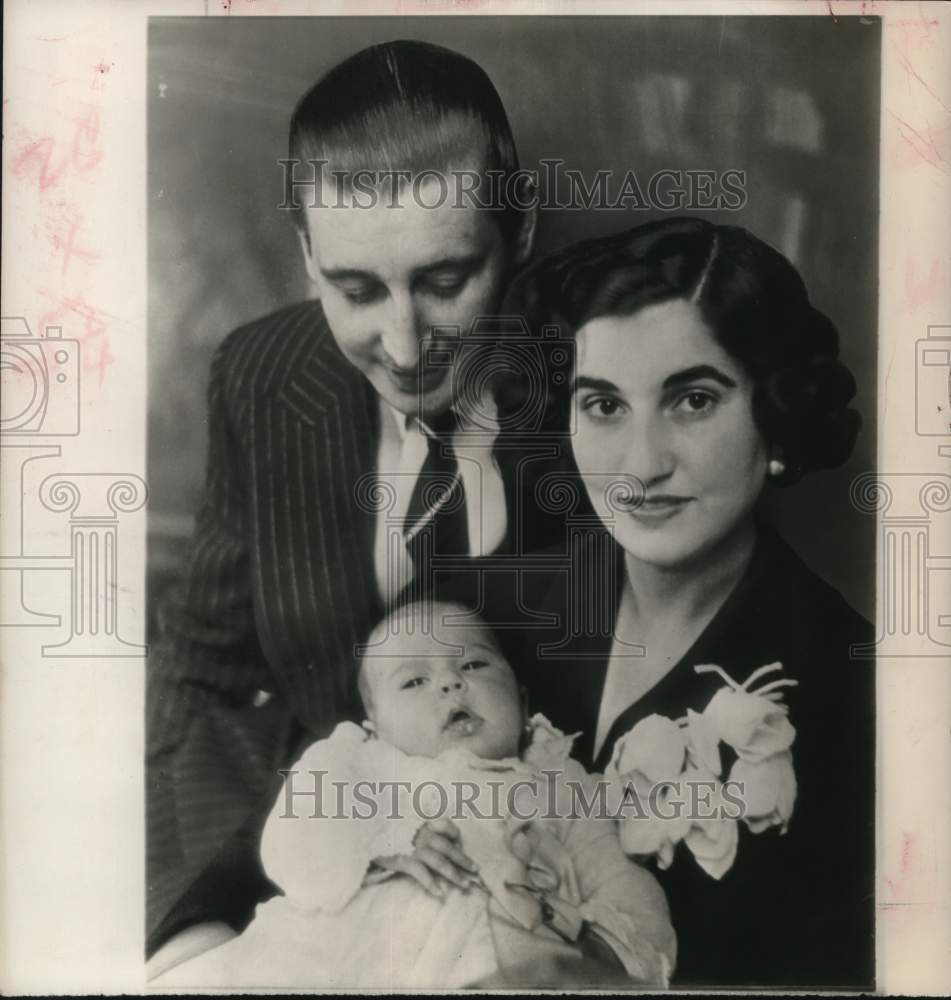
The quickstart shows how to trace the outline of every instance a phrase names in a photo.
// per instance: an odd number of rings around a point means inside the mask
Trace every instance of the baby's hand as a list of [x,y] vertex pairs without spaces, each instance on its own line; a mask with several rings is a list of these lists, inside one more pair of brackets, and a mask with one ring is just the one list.
[[454,823],[447,819],[427,821],[418,831],[414,840],[414,853],[410,855],[395,855],[373,859],[375,864],[381,868],[413,877],[428,893],[440,899],[444,896],[443,880],[466,891],[472,884],[478,884],[478,868],[459,847],[460,831]]

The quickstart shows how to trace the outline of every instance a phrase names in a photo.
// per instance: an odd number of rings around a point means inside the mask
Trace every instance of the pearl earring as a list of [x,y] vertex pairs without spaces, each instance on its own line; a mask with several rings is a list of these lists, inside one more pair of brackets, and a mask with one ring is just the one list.
[[768,466],[768,473],[771,477],[776,478],[782,475],[786,470],[786,464],[779,458],[769,459]]

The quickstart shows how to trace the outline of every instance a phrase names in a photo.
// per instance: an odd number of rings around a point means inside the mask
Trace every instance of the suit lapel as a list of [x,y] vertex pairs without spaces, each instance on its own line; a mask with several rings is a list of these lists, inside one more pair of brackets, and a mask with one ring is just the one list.
[[268,623],[260,632],[269,639],[269,654],[295,712],[308,729],[319,735],[356,711],[354,646],[363,640],[381,610],[376,588],[373,553],[375,514],[372,502],[379,429],[377,395],[364,377],[341,355],[321,316],[309,349],[300,359],[261,416],[261,432],[268,440],[269,469],[259,498],[258,531],[268,544],[262,546],[263,576],[270,585],[262,595]]

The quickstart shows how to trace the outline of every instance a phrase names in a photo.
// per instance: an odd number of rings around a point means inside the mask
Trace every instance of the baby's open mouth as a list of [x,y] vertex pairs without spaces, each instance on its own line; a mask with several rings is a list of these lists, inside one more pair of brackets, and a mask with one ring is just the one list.
[[482,724],[483,720],[477,715],[464,708],[456,708],[450,712],[444,725],[443,729],[458,735],[469,735],[477,730]]

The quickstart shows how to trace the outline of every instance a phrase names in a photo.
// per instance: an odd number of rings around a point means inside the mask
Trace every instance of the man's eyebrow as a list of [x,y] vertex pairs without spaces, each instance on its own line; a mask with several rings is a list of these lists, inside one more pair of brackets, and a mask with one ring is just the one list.
[[718,383],[727,388],[735,388],[737,384],[734,380],[717,368],[711,365],[697,365],[672,374],[665,379],[662,386],[663,389],[673,388],[698,379],[709,379]]
[[330,281],[337,282],[349,280],[362,280],[379,281],[379,278],[371,272],[359,270],[360,269],[334,268],[325,269],[321,267],[320,271],[323,276]]
[[588,389],[606,392],[618,393],[619,389],[615,384],[608,380],[584,375],[578,375],[572,381],[570,387],[570,392],[574,393],[583,389]]
[[472,253],[453,256],[448,256],[422,266],[414,270],[414,274],[426,273],[446,267],[462,267],[473,266],[481,263],[485,260],[486,254],[479,252]]
[[[420,277],[445,268],[475,268],[484,262],[486,255],[482,253],[473,253],[465,255],[446,257],[421,266],[412,271],[412,277]],[[373,272],[354,268],[326,268],[321,267],[320,272],[328,280],[333,282],[350,281],[364,281],[381,282],[380,278]]]

